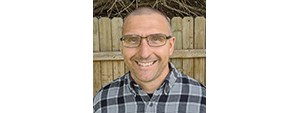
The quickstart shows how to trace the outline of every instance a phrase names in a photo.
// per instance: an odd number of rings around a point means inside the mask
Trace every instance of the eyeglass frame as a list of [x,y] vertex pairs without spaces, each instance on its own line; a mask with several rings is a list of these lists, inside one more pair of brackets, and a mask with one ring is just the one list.
[[[122,43],[124,47],[131,48],[135,48],[139,47],[143,38],[145,38],[147,42],[147,44],[151,47],[160,47],[165,45],[168,39],[172,38],[173,36],[172,35],[168,35],[160,33],[156,33],[158,34],[151,34],[147,36],[143,37],[143,36],[132,34],[134,35],[125,35],[120,38],[120,40]],[[149,44],[149,42],[148,37],[152,35],[160,35],[164,36],[165,40],[166,39],[164,43],[164,44],[157,46],[153,46]],[[141,38],[140,41],[138,45],[133,47],[126,46],[125,47],[123,43],[125,43],[123,41],[125,40],[124,36],[135,36]]]

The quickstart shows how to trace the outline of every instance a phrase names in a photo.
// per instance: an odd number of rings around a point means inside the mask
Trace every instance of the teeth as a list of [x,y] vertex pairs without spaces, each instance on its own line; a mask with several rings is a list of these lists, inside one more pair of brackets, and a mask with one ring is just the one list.
[[154,62],[143,63],[139,62],[138,63],[138,64],[144,67],[146,67],[152,65]]

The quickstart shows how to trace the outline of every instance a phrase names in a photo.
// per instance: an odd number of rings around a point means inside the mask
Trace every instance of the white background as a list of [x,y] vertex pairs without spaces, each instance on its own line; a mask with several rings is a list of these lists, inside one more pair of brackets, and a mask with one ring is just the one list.
[[[300,23],[299,10],[299,6],[297,2],[292,0],[253,0],[249,1],[235,0],[207,0],[207,96],[207,113],[269,113],[274,112],[283,113],[300,113],[299,107],[300,95],[298,86],[300,86],[299,71],[300,58],[299,51],[299,29]],[[0,104],[0,113],[18,113],[22,112],[35,113],[92,113],[93,65],[92,46],[92,12],[93,1],[55,0],[48,1],[34,0],[18,0],[16,1],[0,1]]]

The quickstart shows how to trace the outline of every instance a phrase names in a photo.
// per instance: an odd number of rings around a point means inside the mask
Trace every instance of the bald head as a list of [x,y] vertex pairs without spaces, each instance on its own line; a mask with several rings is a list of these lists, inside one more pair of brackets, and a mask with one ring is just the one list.
[[[142,20],[135,18],[138,17],[145,16],[149,17],[150,21],[156,19],[161,20],[159,21],[163,24],[161,25],[165,25],[165,27],[167,27],[171,35],[171,30],[170,21],[168,17],[163,13],[156,9],[149,7],[142,7],[138,8],[133,11],[127,15],[124,19],[123,30],[123,35],[124,33],[125,28],[130,24],[127,24],[133,21],[142,21]],[[154,18],[157,17],[159,18]],[[144,18],[143,20],[145,20]],[[143,24],[142,22],[141,24]]]
[[155,13],[160,15],[163,16],[169,23],[169,19],[165,14],[158,10],[150,7],[141,7],[136,9],[130,13],[125,17],[124,21],[126,21],[127,17],[134,15],[147,15]]

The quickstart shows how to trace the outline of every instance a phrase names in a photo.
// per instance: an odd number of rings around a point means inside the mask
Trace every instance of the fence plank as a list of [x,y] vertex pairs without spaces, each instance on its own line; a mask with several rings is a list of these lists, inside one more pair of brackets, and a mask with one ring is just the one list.
[[99,20],[98,19],[94,17],[93,20],[93,51],[94,51],[98,52],[100,48],[99,47],[99,21],[98,23]]
[[120,39],[122,36],[122,30],[123,22],[122,18],[116,17],[111,20],[112,27],[111,25],[112,29],[112,50],[115,51],[119,51],[120,49]]
[[94,76],[93,81],[93,95],[95,95],[102,86],[101,83],[101,77],[100,70],[101,70],[100,66],[100,62],[93,62],[93,76],[94,74],[93,78]]
[[[112,50],[111,30],[111,20],[109,18],[105,17],[99,19],[99,27],[102,28],[98,30],[100,30],[100,51],[102,51],[107,52]],[[101,70],[101,74],[102,86],[103,86],[112,81],[113,80],[112,61],[101,61],[100,66]]]
[[[93,95],[95,95],[102,86],[101,83],[100,65],[100,62],[98,61],[94,62],[93,63],[93,78],[94,76],[93,83]],[[95,52],[99,52],[100,47],[99,46],[99,20],[97,18],[93,18],[93,51]]]
[[[193,49],[193,18],[191,17],[184,17],[183,20],[183,41],[182,39],[183,43],[183,49]],[[193,78],[194,78],[193,73],[193,59],[183,59],[183,69],[184,73],[192,77]]]
[[[203,17],[196,17],[195,20],[194,26],[195,30],[194,42],[194,48],[197,49],[205,49],[205,42],[206,44],[205,35],[205,18]],[[205,66],[205,58],[194,58],[194,78],[203,84],[205,84],[205,73],[206,75]]]
[[206,85],[206,58],[200,58],[200,68],[201,72],[200,70],[201,74],[200,72],[200,78],[199,82],[203,84],[204,85]]
[[[113,51],[120,51],[120,40],[119,40],[122,35],[122,28],[123,22],[122,18],[113,18],[112,21],[112,47]],[[124,61],[113,61],[113,79],[115,79],[124,74],[125,70],[124,63]]]
[[[177,50],[181,50],[182,48],[182,18],[180,17],[175,17],[171,19],[171,23],[173,36],[174,36],[176,37],[175,48],[173,49]],[[171,60],[172,62],[178,70],[182,72],[183,70],[182,59],[180,58],[172,58]]]

